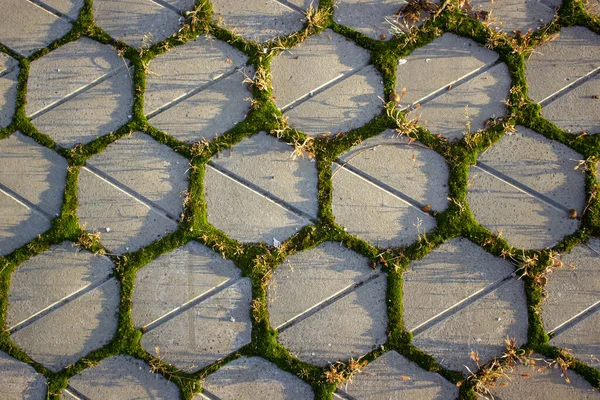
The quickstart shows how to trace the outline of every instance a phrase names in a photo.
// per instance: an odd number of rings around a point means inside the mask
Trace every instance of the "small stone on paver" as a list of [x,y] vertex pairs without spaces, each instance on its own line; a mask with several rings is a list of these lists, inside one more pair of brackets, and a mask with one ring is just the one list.
[[510,276],[514,270],[513,264],[503,259],[493,256],[475,244],[464,238],[456,238],[446,242],[432,251],[422,260],[411,262],[404,276],[403,294],[404,322],[407,329],[411,330],[452,307],[479,291]]
[[96,24],[117,40],[123,41],[135,48],[147,48],[157,42],[165,39],[175,33],[180,29],[183,18],[174,11],[152,1],[128,0],[94,0],[93,5],[94,17]]
[[478,12],[483,11],[491,13],[491,18],[490,25],[511,35],[517,30],[524,34],[530,29],[534,32],[543,25],[551,22],[555,14],[555,10],[551,7],[557,7],[561,5],[561,0],[544,0],[543,4],[540,0],[473,0],[471,4],[474,12]]
[[588,315],[582,320],[577,322],[572,326],[552,338],[549,343],[550,345],[565,349],[576,358],[582,362],[593,368],[600,369],[600,341],[598,335],[598,328],[600,325],[600,313],[597,309],[592,315]]
[[272,0],[247,0],[243,1],[231,0],[212,0],[213,10],[213,19],[223,27],[234,32],[246,39],[263,42],[277,37],[281,37],[301,30],[303,26],[304,15],[296,10],[288,7],[279,2]]
[[349,233],[367,241],[378,247],[387,247],[408,245],[417,240],[419,235],[436,228],[436,220],[428,214],[401,198],[381,188],[374,183],[344,168],[340,168],[336,165],[333,169],[333,183],[332,210],[337,222],[345,228]]
[[28,56],[41,48],[46,46],[56,39],[65,35],[73,26],[66,21],[59,18],[50,12],[27,0],[3,0],[0,3],[0,42],[8,47],[24,56]]
[[71,301],[21,329],[11,335],[11,339],[20,347],[34,360],[42,364],[52,371],[56,372],[75,362],[93,350],[97,349],[108,343],[113,337],[116,331],[118,322],[117,313],[120,297],[119,284],[116,280],[112,279],[89,292]]
[[277,366],[259,357],[241,357],[223,366],[215,373],[208,376],[203,383],[202,387],[222,400],[247,400],[270,399],[293,400],[297,399],[310,400],[314,398],[314,394],[310,386],[291,373],[280,370]]
[[290,321],[335,295],[367,279],[374,272],[370,267],[366,258],[350,250],[336,242],[325,242],[315,248],[294,254],[277,267],[269,283],[268,303],[270,322],[273,328],[277,329],[282,325]]
[[78,18],[80,10],[84,4],[84,0],[42,0],[44,4],[45,4],[74,20]]
[[0,190],[0,256],[6,255],[19,247],[24,245],[51,227],[50,219],[47,216],[17,200],[4,191]]
[[412,344],[433,356],[441,366],[461,372],[466,375],[478,370],[477,364],[470,358],[471,351],[475,351],[478,355],[481,366],[493,358],[502,356],[506,346],[505,341],[507,337],[516,339],[517,347],[527,343],[527,334],[528,322],[526,298],[522,281],[515,278],[509,281],[490,293],[461,309],[440,322],[428,328],[414,337]]
[[19,72],[18,68],[3,75],[0,65],[0,128],[5,128],[12,122],[12,118],[15,112],[16,106],[17,84]]
[[11,327],[19,324],[33,315],[91,285],[97,284],[107,278],[112,271],[113,263],[107,257],[95,255],[88,251],[74,246],[72,242],[65,242],[60,245],[53,246],[48,250],[28,260],[17,268],[12,274],[8,300],[8,309],[5,322]]
[[174,383],[169,381],[159,374],[150,372],[150,366],[143,362],[128,356],[120,355],[100,361],[99,365],[86,369],[69,379],[69,385],[88,398],[108,400],[129,400],[146,398],[170,400],[179,398],[180,394],[178,387]]
[[192,372],[213,363],[250,342],[252,326],[250,318],[252,295],[251,283],[249,278],[244,278],[235,283],[180,314],[150,330],[142,336],[141,345],[152,354],[160,354],[161,359],[187,372]]
[[434,211],[444,211],[448,204],[448,167],[443,157],[431,149],[424,148],[422,144],[410,140],[404,136],[399,136],[395,130],[390,129],[377,136],[364,141],[340,157],[340,163],[346,167],[354,167],[423,205],[429,204]]
[[461,139],[466,133],[484,129],[487,119],[502,117],[506,112],[505,100],[508,96],[511,84],[509,72],[505,64],[500,64],[460,85],[427,103],[412,113],[419,115],[419,124],[434,134],[439,134],[450,139]]
[[557,38],[544,44],[536,49],[526,61],[526,79],[528,83],[528,94],[533,101],[540,102],[558,91],[571,84],[576,80],[600,67],[600,58],[598,54],[600,50],[600,36],[584,27],[566,27],[561,29]]
[[493,63],[499,58],[498,54],[469,39],[461,37],[451,33],[446,33],[428,44],[414,51],[404,59],[405,63],[397,66],[395,91],[400,94],[405,87],[406,91],[401,103],[405,105],[414,103],[436,91],[447,88],[450,84],[483,67]]
[[172,252],[162,255],[137,271],[132,298],[132,317],[136,327],[145,326],[168,313],[177,309],[186,303],[206,294],[233,279],[240,277],[241,272],[232,261],[223,259],[221,255],[196,242],[191,242]]
[[4,400],[42,399],[46,398],[47,386],[46,379],[35,371],[32,367],[24,363],[18,361],[12,358],[0,351],[0,397]]
[[291,156],[293,147],[264,132],[260,132],[235,145],[229,150],[225,150],[212,160],[214,164],[259,187],[313,218],[317,217],[318,206],[317,179],[317,171],[315,163],[307,158],[299,157],[295,159]]
[[511,368],[504,368],[503,372],[508,376],[500,376],[490,390],[494,398],[505,400],[540,399],[558,400],[567,399],[590,400],[598,398],[598,390],[594,388],[582,377],[571,370],[567,371],[568,382],[557,364],[551,359],[547,359],[541,355],[535,353],[531,356],[535,361],[535,365],[529,366],[519,363]]
[[280,343],[301,360],[320,366],[324,366],[335,361],[361,357],[386,341],[387,337],[386,276],[381,276],[357,288],[345,296],[280,333],[279,338]]
[[574,248],[570,253],[559,255],[558,259],[562,262],[562,266],[553,268],[550,273],[546,275],[548,280],[545,290],[546,297],[542,305],[542,320],[547,331],[553,330],[593,305],[600,301],[600,239],[590,239],[586,244],[582,244]]
[[263,242],[273,244],[273,239],[282,242],[306,225],[310,224],[311,221],[292,212],[276,202],[253,190],[212,167],[207,165],[204,180],[208,222],[217,228],[225,232],[231,238],[244,242]]
[[345,392],[357,399],[366,400],[388,400],[393,398],[413,400],[432,399],[452,399],[458,397],[458,387],[446,380],[438,374],[426,371],[393,350],[386,353],[370,363],[354,376],[349,384],[339,387]]

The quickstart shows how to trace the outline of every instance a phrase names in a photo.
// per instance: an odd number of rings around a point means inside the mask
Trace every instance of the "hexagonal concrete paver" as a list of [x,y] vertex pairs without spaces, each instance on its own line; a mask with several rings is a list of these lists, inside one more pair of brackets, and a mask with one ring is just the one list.
[[194,371],[210,364],[222,358],[251,341],[250,305],[252,300],[252,291],[250,278],[243,278],[220,290],[199,302],[195,302],[180,313],[168,318],[149,329],[142,337],[141,344],[146,350],[155,355],[160,354],[161,359],[189,372]]
[[42,399],[46,397],[46,379],[27,364],[20,362],[12,358],[0,351],[0,397],[7,400],[28,399]]
[[102,152],[88,159],[87,166],[81,170],[79,178],[79,203],[78,214],[81,222],[88,230],[101,232],[101,242],[113,252],[135,251],[177,227],[176,221],[183,210],[183,197],[187,187],[188,161],[166,146],[159,143],[143,133],[136,132],[111,144]]
[[0,52],[0,129],[6,127],[11,123],[13,115],[15,111],[16,103],[17,84],[19,72],[18,63],[16,60]]
[[30,1],[24,0],[3,0],[0,4],[0,43],[4,44],[13,50],[24,56],[28,56],[41,48],[46,46],[55,40],[63,36],[72,28],[71,24]]
[[542,1],[538,0],[473,0],[471,4],[475,12],[484,11],[491,14],[490,25],[511,35],[515,31],[519,31],[525,34],[529,29],[535,31],[545,24],[548,24],[554,18],[555,12],[554,7],[561,6],[562,0],[546,0]]
[[585,204],[584,177],[583,171],[575,168],[583,157],[569,148],[559,143],[548,139],[526,128],[518,127],[516,133],[504,135],[501,140],[484,153],[480,154],[477,166],[471,167],[467,199],[477,220],[488,229],[499,231],[512,245],[521,248],[543,248],[553,246],[566,235],[575,231],[579,225],[577,219],[569,219],[569,210],[574,209],[580,215]]
[[43,4],[50,7],[51,9],[55,10],[73,20],[77,20],[80,10],[84,4],[84,0],[43,0]]
[[398,398],[414,400],[429,399],[449,399],[458,397],[458,387],[452,384],[437,374],[422,369],[393,350],[386,353],[367,365],[352,380],[349,384],[341,387],[342,391],[357,399],[366,400],[383,400],[393,398]]
[[181,395],[177,386],[160,375],[150,372],[150,367],[141,361],[128,356],[118,355],[101,361],[97,366],[85,370],[69,379],[69,385],[82,394],[89,398],[98,399],[114,400],[148,398],[159,399],[177,399]]
[[288,372],[282,371],[275,365],[259,357],[242,357],[223,366],[215,373],[208,376],[203,382],[203,389],[223,400],[281,399],[285,400],[302,399],[310,400],[315,397],[310,386],[297,377]]

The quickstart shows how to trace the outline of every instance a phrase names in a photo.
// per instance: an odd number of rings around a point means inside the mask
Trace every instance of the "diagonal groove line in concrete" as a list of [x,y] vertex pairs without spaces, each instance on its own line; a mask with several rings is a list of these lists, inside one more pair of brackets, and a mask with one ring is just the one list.
[[332,87],[355,75],[360,72],[366,68],[371,65],[369,60],[366,63],[360,64],[323,84],[317,87],[288,104],[280,108],[280,111],[284,113],[289,110],[307,101],[311,98],[317,95],[326,91]]
[[287,0],[273,0],[273,1],[282,5],[283,6],[292,10],[300,13],[304,15],[305,14],[305,10],[304,10],[298,6],[292,3]]
[[339,388],[337,388],[335,393],[341,398],[344,400],[360,400],[352,396],[343,390]]
[[495,291],[502,286],[515,278],[516,274],[512,273],[506,277],[495,282],[473,293],[462,300],[443,311],[439,313],[435,316],[420,324],[413,328],[410,332],[415,336],[419,335],[426,330],[442,322],[458,312],[469,306],[489,294]]
[[32,120],[48,112],[85,92],[94,87],[99,85],[115,76],[119,73],[124,70],[129,70],[124,66],[119,66],[89,83],[81,87],[70,93],[64,97],[54,102],[35,112],[29,116]]
[[345,288],[306,310],[284,323],[275,328],[280,333],[305,320],[320,311],[340,300],[353,292],[360,287],[369,283],[383,275],[379,270],[378,272],[372,273],[364,279]]
[[163,0],[149,0],[152,2],[162,7],[174,12],[180,16],[182,16],[182,14],[187,10],[181,10],[174,6]]
[[55,216],[48,213],[35,204],[26,199],[2,184],[0,182],[0,192],[11,198],[15,201],[27,208],[40,214],[48,220],[52,220]]
[[145,115],[149,119],[150,119],[173,107],[174,107],[188,99],[205,90],[228,78],[243,69],[244,65],[236,67],[231,71],[218,76],[206,83],[176,98],[153,111]]
[[558,210],[567,213],[571,210],[552,199],[540,193],[510,177],[478,161],[474,167],[477,168],[509,185],[533,198]]
[[180,306],[172,310],[155,320],[149,323],[143,327],[144,333],[146,333],[184,313],[204,301],[216,295],[244,279],[243,277],[235,277],[237,278],[232,278],[197,296],[191,299]]
[[83,169],[85,169],[89,172],[127,194],[146,206],[156,211],[163,216],[176,222],[178,221],[179,217],[170,213],[170,212],[153,202],[149,199],[101,171],[94,167],[90,165],[86,165]]
[[74,398],[78,400],[91,400],[90,398],[84,395],[76,389],[71,386],[72,385],[67,385],[67,388],[63,391],[67,393],[68,393]]
[[18,69],[19,65],[17,62],[15,65],[11,67],[4,70],[0,71],[0,78],[2,78],[4,76],[9,74]]
[[11,335],[21,330],[34,323],[69,303],[82,297],[103,285],[116,278],[109,276],[102,280],[91,283],[68,295],[56,302],[39,311],[13,326],[8,328],[8,330]]
[[274,195],[268,191],[256,185],[234,173],[216,164],[210,160],[207,164],[215,170],[226,176],[249,189],[255,192],[261,196],[269,200],[300,217],[305,219],[312,223],[316,224],[319,220],[312,216]]
[[58,17],[67,21],[72,24],[76,22],[76,20],[74,20],[67,15],[54,8],[40,0],[26,0],[32,3],[50,13],[57,17]]
[[598,301],[585,309],[566,321],[562,323],[553,329],[547,332],[551,338],[555,337],[559,335],[565,331],[581,322],[595,313],[600,311],[600,301]]
[[204,388],[203,388],[201,393],[200,394],[204,399],[209,400],[221,400],[221,399],[209,391]]
[[600,74],[600,67],[598,67],[579,78],[569,84],[556,92],[548,96],[539,102],[540,106],[544,107],[568,93],[572,91],[581,86],[587,82],[593,79]]

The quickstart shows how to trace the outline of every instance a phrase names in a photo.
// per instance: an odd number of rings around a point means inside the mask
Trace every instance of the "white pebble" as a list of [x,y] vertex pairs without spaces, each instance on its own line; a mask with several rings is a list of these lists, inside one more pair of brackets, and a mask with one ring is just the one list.
[[235,318],[232,316],[231,318],[230,316],[230,321],[233,322],[235,322]]
[[106,227],[106,232],[110,232],[111,229],[108,227]]
[[427,63],[428,63],[432,60],[430,58],[426,58],[425,61]]
[[407,63],[407,60],[405,59],[399,59],[398,61],[398,65],[402,65]]

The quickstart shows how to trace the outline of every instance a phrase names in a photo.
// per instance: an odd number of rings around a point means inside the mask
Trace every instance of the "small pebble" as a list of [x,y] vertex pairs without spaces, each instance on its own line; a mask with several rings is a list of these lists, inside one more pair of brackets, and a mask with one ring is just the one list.
[[405,59],[399,59],[398,61],[398,65],[402,65],[407,63],[407,60]]
[[230,317],[230,321],[233,322],[235,322],[235,318],[234,317]]
[[105,230],[107,231],[105,232],[110,232],[111,229],[108,227],[107,226]]
[[430,58],[426,58],[425,61],[427,63],[428,63],[432,60]]

